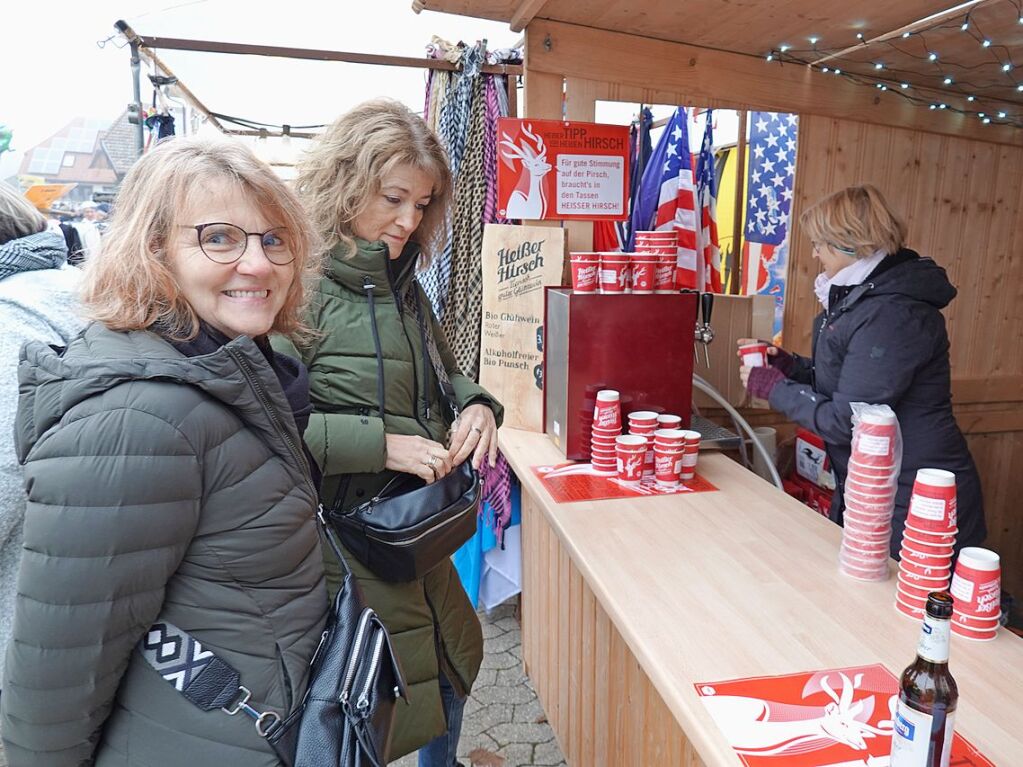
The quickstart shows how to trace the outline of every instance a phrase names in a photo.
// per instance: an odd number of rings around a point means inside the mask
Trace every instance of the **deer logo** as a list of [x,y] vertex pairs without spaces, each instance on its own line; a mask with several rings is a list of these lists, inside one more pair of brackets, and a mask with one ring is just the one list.
[[528,193],[524,195],[519,189],[512,193],[508,201],[505,216],[510,219],[541,219],[545,214],[547,204],[542,182],[543,177],[553,169],[546,159],[546,148],[542,138],[532,133],[532,125],[528,123],[523,125],[522,130],[525,136],[533,142],[531,146],[524,137],[517,145],[508,133],[502,133],[501,149],[502,157],[509,161],[521,159],[522,166],[530,175]]
[[840,695],[831,687],[828,674],[820,679],[820,688],[833,700],[824,707],[785,704],[749,697],[726,695],[706,695],[702,699],[711,715],[734,749],[741,754],[762,755],[794,754],[823,749],[838,743],[860,751],[867,749],[866,740],[877,735],[890,736],[897,699],[894,695],[888,699],[891,719],[880,721],[878,728],[867,723],[874,708],[874,699],[871,695],[854,702],[854,693],[862,682],[863,674],[857,674],[853,680],[840,671]]

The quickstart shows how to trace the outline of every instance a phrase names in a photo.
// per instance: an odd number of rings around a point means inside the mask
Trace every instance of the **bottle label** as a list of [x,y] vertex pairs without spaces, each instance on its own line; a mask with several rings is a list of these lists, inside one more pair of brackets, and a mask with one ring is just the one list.
[[890,767],[928,767],[932,764],[936,767],[949,767],[954,729],[955,711],[951,712],[946,716],[944,738],[940,759],[936,762],[931,762],[931,733],[934,719],[931,715],[915,710],[900,700],[894,719]]
[[925,614],[922,625],[917,651],[918,656],[926,661],[943,663],[948,661],[949,657],[950,629],[950,620],[937,620]]

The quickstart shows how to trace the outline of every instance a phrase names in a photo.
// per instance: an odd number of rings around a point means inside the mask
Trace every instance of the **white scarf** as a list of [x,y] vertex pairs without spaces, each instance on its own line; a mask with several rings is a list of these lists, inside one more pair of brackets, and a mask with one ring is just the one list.
[[858,259],[852,264],[842,269],[831,278],[823,271],[816,277],[814,289],[819,300],[825,311],[829,311],[829,301],[831,286],[859,285],[867,278],[887,255],[884,251],[879,250],[869,257]]

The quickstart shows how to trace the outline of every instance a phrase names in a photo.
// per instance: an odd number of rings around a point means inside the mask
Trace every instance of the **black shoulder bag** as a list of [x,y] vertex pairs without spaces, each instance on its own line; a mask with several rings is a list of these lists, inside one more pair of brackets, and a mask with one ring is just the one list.
[[232,716],[242,712],[254,719],[257,733],[266,740],[286,767],[384,767],[388,760],[395,705],[399,696],[407,701],[404,678],[388,632],[373,609],[368,607],[320,506],[319,519],[321,529],[345,573],[310,666],[308,689],[301,703],[284,719],[272,711],[260,712],[250,704],[251,692],[241,684],[239,672],[188,634],[170,623],[155,623],[139,643],[139,650],[147,661],[188,700],[205,711],[219,709]]
[[[343,487],[329,515],[347,550],[380,578],[393,582],[417,580],[449,557],[476,532],[477,516],[482,498],[482,479],[467,459],[447,475],[429,485],[416,475],[399,473],[373,498],[346,511],[338,508],[343,495]],[[443,364],[432,333],[426,322],[415,285],[410,285],[404,302],[406,309],[415,313],[425,353],[429,356],[443,397],[456,421],[459,415],[452,385]],[[364,286],[368,297],[373,337],[377,356],[379,416],[383,421],[385,414],[383,359],[374,306],[373,285],[367,280]]]

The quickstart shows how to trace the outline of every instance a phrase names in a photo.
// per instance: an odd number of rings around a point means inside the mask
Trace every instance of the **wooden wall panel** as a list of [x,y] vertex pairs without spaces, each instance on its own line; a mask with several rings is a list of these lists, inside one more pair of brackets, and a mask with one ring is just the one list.
[[704,767],[700,758],[579,571],[568,552],[529,494],[522,494],[523,559],[522,636],[524,664],[568,764],[581,767]]

